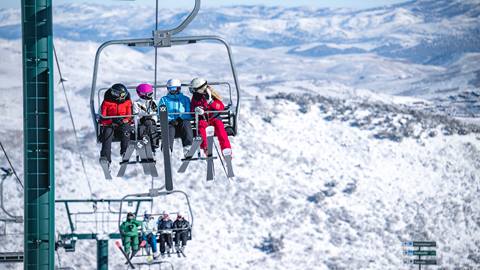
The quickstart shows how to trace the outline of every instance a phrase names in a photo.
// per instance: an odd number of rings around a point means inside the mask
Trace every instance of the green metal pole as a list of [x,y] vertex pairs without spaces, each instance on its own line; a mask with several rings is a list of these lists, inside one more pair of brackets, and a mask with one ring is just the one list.
[[97,240],[97,270],[108,270],[108,240]]
[[53,75],[52,7],[52,0],[22,0],[22,40],[23,62],[23,109],[24,125],[24,179],[25,183],[24,196],[24,269],[45,270],[54,270],[54,216],[54,189],[55,185],[54,172],[54,154]]

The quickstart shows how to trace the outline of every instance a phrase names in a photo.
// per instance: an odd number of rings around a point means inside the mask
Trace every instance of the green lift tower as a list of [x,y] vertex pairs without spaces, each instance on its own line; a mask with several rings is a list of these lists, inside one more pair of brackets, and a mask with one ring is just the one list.
[[54,270],[54,247],[55,242],[54,215],[55,198],[54,151],[53,72],[52,0],[21,0],[22,23],[23,81],[24,153],[24,269],[47,270]]

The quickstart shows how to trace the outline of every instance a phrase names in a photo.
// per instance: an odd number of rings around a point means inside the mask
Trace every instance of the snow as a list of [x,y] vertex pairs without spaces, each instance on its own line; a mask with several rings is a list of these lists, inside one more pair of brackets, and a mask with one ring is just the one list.
[[[204,12],[190,32],[211,32],[226,36],[235,43],[233,50],[242,88],[239,135],[231,139],[234,156],[235,182],[225,179],[217,162],[217,181],[206,183],[205,163],[192,163],[185,175],[174,174],[175,187],[189,194],[194,215],[193,240],[189,242],[186,251],[187,259],[169,258],[177,269],[404,269],[401,242],[411,240],[437,240],[439,264],[445,269],[475,269],[480,267],[479,202],[476,198],[480,187],[480,130],[478,119],[479,51],[464,52],[457,46],[459,56],[447,63],[426,63],[381,53],[375,49],[389,41],[410,48],[423,40],[436,38],[453,29],[462,33],[479,24],[475,19],[478,1],[457,1],[445,8],[434,1],[414,1],[398,5],[363,11],[245,6],[217,9],[210,18]],[[76,147],[62,89],[55,85],[56,179],[56,198],[90,198],[79,160],[79,151],[84,155],[87,170],[96,198],[119,198],[130,193],[147,192],[152,180],[143,175],[140,166],[128,166],[126,178],[106,181],[97,162],[99,149],[94,134],[88,105],[95,52],[102,41],[113,35],[140,37],[145,33],[127,27],[101,5],[72,4],[57,7],[55,44],[64,76],[69,80],[65,83],[82,146]],[[0,10],[0,93],[4,98],[0,99],[0,136],[22,179],[22,98],[21,41],[4,33],[2,26],[15,24],[15,10]],[[188,82],[192,77],[203,76],[210,80],[232,80],[224,48],[208,43],[159,50],[160,83],[174,76]],[[107,49],[102,57],[98,85],[107,87],[118,81],[133,85],[153,81],[153,51],[114,46]],[[75,254],[59,251],[56,262],[79,269],[91,269],[95,262],[95,241],[78,241]],[[155,198],[153,211],[187,212],[184,198],[175,195],[166,199]],[[6,184],[6,208],[16,214],[21,214],[21,190],[10,177]],[[116,232],[118,215],[107,215],[109,224],[79,223],[78,232]],[[300,55],[325,45],[335,49],[359,48],[367,52]],[[56,218],[57,232],[69,232],[64,206],[58,205]],[[124,269],[122,257],[110,240],[110,268]],[[16,235],[8,235],[1,250],[22,249]],[[173,168],[180,167],[181,143],[175,142]],[[161,175],[153,181],[156,187],[163,185],[162,158],[158,155],[157,167]],[[24,226],[8,224],[8,233],[21,234]],[[148,26],[143,19],[134,16],[130,19],[139,29]],[[260,46],[274,41],[287,37],[291,41],[273,46]],[[92,211],[92,205],[79,205],[71,211]],[[182,11],[162,16],[170,24]],[[83,217],[83,220],[101,219],[102,215]],[[20,265],[6,265],[7,269],[20,269]],[[94,18],[109,25],[92,24]],[[113,147],[114,158],[118,158],[118,146]],[[133,5],[133,10],[152,11]],[[2,157],[0,166],[7,165]]]

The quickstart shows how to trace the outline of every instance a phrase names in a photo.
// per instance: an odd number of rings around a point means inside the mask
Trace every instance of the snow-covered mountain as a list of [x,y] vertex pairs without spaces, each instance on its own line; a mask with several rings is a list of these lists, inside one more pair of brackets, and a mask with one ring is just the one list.
[[[479,26],[480,4],[479,0],[453,1],[422,0],[406,2],[401,4],[364,10],[336,9],[290,8],[255,6],[244,6],[203,9],[186,33],[190,34],[205,33],[220,34],[236,45],[260,48],[268,48],[284,46],[297,46],[290,53],[314,56],[375,52],[383,56],[405,58],[416,63],[447,63],[460,54],[467,52],[479,52]],[[54,7],[55,25],[55,34],[59,37],[82,41],[87,40],[98,41],[108,39],[150,35],[153,28],[154,9],[133,4],[114,8],[98,4],[71,4]],[[0,36],[11,38],[20,38],[19,11],[3,10],[0,13]],[[184,10],[162,10],[159,15],[161,28],[166,28],[175,25],[188,13]]]
[[[326,69],[316,68],[317,78],[338,81],[356,88],[365,88],[378,92],[446,99],[476,90],[479,85],[480,68],[476,65],[480,51],[480,0],[454,1],[420,0],[395,5],[363,10],[339,9],[289,8],[257,6],[242,6],[204,9],[184,34],[217,34],[223,36],[233,44],[237,46],[275,50],[286,56],[300,56],[296,61],[319,61],[331,59],[334,63]],[[96,4],[68,4],[54,7],[54,29],[56,37],[70,40],[99,42],[117,38],[150,36],[153,28],[154,9],[133,4],[113,7]],[[18,39],[21,35],[19,10],[3,9],[0,13],[0,37],[6,39]],[[186,10],[162,10],[158,16],[162,28],[172,27],[188,14]],[[471,114],[471,106],[460,114]],[[346,79],[338,74],[347,74]]]
[[[170,258],[177,269],[413,269],[403,263],[401,242],[409,240],[436,240],[440,269],[476,269],[480,267],[480,203],[477,199],[480,188],[480,130],[477,117],[480,111],[480,79],[478,35],[480,1],[412,1],[397,5],[364,10],[296,8],[248,6],[202,10],[188,34],[220,34],[232,42],[242,88],[242,103],[238,136],[232,139],[236,182],[227,182],[217,164],[217,182],[205,183],[205,164],[194,163],[184,175],[174,174],[175,186],[190,195],[195,219],[193,238],[186,249],[187,259]],[[99,152],[89,114],[88,99],[95,52],[100,43],[110,38],[150,36],[152,8],[133,5],[123,8],[87,4],[55,6],[55,43],[80,138],[81,148],[76,147],[62,90],[58,85],[55,91],[56,164],[57,198],[90,198],[79,160],[79,151],[83,154],[95,197],[119,198],[127,194],[147,191],[152,180],[141,175],[141,167],[129,168],[126,179],[105,180],[97,161]],[[22,177],[22,105],[21,48],[18,10],[0,10],[0,124],[0,137]],[[213,43],[159,50],[160,82],[174,76],[186,81],[195,76],[232,81],[224,53]],[[106,86],[118,81],[130,84],[153,81],[153,50],[140,51],[127,47],[111,47],[102,59],[99,84]],[[92,269],[95,262],[95,243],[79,241],[75,254],[59,251],[56,262],[79,269]],[[22,190],[12,180],[6,182],[6,208],[21,215]],[[186,211],[181,198],[174,198],[171,205],[162,200],[155,200],[154,211]],[[187,11],[173,10],[161,14],[162,26],[174,25]],[[116,231],[114,223],[99,227],[92,223],[80,223],[79,232]],[[109,254],[111,269],[124,269],[121,257],[111,241]],[[0,250],[22,249],[17,235],[0,236],[7,243]],[[64,208],[57,207],[57,232],[65,232],[68,224]],[[7,232],[21,234],[22,227],[8,224]],[[180,148],[177,142],[173,157],[180,158]],[[73,211],[92,211],[90,204]],[[160,187],[163,178],[161,174],[154,184]],[[162,160],[159,155],[157,167],[161,173]],[[88,219],[103,219],[99,214]],[[6,265],[7,269],[18,269],[13,265]],[[2,155],[0,165],[7,165]],[[181,161],[174,159],[174,169]],[[108,217],[116,222],[116,214]]]

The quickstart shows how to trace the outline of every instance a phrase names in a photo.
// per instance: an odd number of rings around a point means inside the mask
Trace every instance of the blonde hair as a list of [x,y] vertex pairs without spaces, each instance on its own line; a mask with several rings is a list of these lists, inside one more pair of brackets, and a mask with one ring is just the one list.
[[209,88],[212,94],[212,96],[213,98],[221,101],[222,100],[222,96],[212,87],[210,85],[206,86]]

